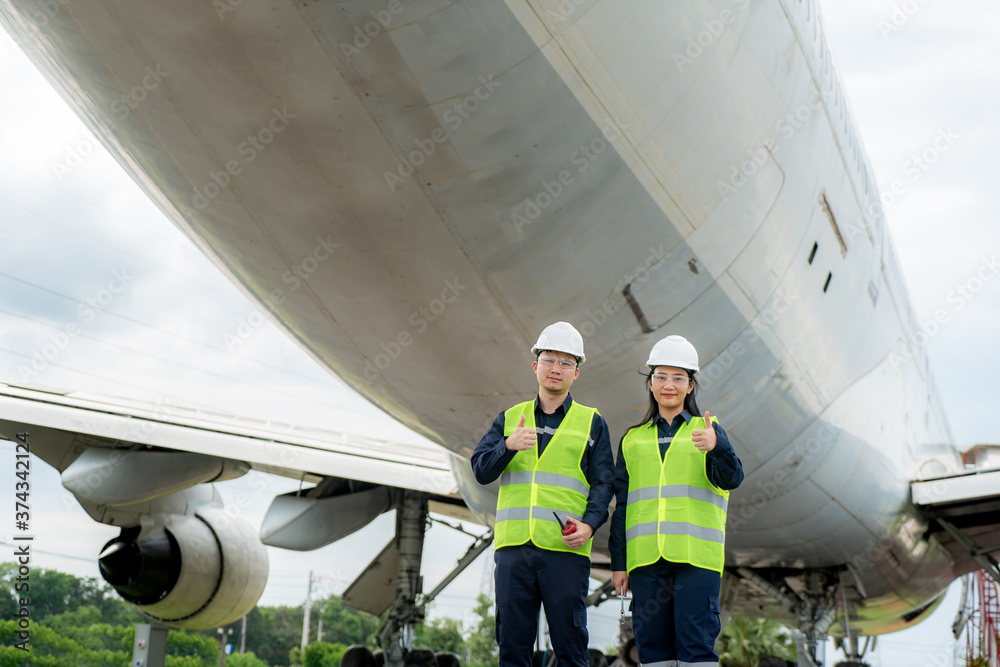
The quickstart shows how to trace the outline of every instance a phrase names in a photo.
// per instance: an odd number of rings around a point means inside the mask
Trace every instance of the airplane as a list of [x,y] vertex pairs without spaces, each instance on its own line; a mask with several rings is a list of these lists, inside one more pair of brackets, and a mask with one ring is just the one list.
[[[827,634],[842,637],[859,660],[858,638],[908,627],[929,615],[954,577],[979,568],[995,569],[996,520],[995,476],[965,474],[943,415],[864,151],[827,46],[815,2],[787,0],[695,9],[596,2],[341,3],[336,7],[218,1],[210,5],[84,9],[53,1],[0,4],[4,25],[152,199],[318,362],[395,418],[448,449],[459,494],[365,477],[349,468],[283,468],[283,474],[309,473],[324,514],[375,512],[359,482],[397,489],[403,525],[421,525],[425,498],[491,524],[496,491],[474,483],[466,459],[493,416],[532,390],[516,363],[544,325],[560,318],[577,324],[588,345],[587,399],[618,427],[635,422],[636,381],[621,369],[639,367],[652,342],[670,332],[699,341],[705,401],[719,408],[748,473],[730,506],[723,598],[728,613],[780,618],[800,628],[809,654]],[[77,496],[124,531],[104,555],[112,569],[142,568],[137,554],[165,540],[167,522],[189,503],[213,503],[202,482],[275,462],[254,459],[247,432],[228,432],[230,447],[173,456],[160,449],[189,449],[179,442],[93,432],[47,414],[28,422],[28,407],[68,403],[8,386],[2,433],[49,427],[59,432],[34,449],[79,485]],[[129,443],[129,477],[138,489],[164,483],[152,500],[111,490],[89,502],[87,476],[108,466],[120,440]],[[163,455],[179,457],[177,478],[161,474]],[[412,617],[413,602],[400,592],[400,620]],[[594,573],[607,569],[606,555],[597,550]],[[121,421],[144,410],[116,407]]]

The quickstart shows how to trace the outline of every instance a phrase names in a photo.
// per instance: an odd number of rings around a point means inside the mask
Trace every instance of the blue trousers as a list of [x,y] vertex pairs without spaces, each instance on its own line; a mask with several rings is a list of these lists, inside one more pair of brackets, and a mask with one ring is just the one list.
[[721,629],[719,598],[721,578],[719,573],[687,564],[669,562],[662,559],[650,565],[637,568],[629,573],[629,585],[633,595],[632,610],[633,627],[641,665],[659,664],[672,667],[717,667],[718,656],[714,649],[714,643]]
[[589,590],[590,559],[579,554],[540,549],[529,542],[525,545],[500,548],[495,551],[496,637],[499,647],[499,665],[504,666],[531,667],[540,604],[544,606],[553,647],[559,667],[589,667],[587,616],[585,598]]

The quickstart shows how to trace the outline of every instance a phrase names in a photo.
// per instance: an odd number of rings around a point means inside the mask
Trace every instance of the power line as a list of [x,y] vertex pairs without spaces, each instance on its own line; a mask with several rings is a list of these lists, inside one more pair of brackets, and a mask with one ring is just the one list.
[[[32,554],[38,553],[41,554],[88,562],[96,564],[96,557],[85,557],[48,551],[35,548],[32,546],[30,550]],[[12,544],[0,539],[0,545],[14,548],[22,546],[24,544],[18,545]]]
[[[163,334],[213,351],[231,357],[300,378],[318,384],[323,384],[317,380],[272,364],[234,353],[220,346],[214,345],[180,334],[165,329],[108,309],[101,310],[102,316],[107,315]],[[84,302],[74,297],[0,271],[0,277],[10,280],[52,295],[58,298],[70,301],[77,305],[83,305]],[[26,319],[32,319],[24,315],[16,313],[10,313],[16,316]]]
[[[102,346],[119,348],[134,354],[146,357],[176,366],[237,383],[243,383],[240,379],[181,362],[148,352],[135,349],[119,343],[103,340],[93,335],[81,332],[76,332],[75,337],[91,340]],[[323,407],[336,407],[322,401],[274,388],[269,386],[269,391],[287,396],[302,401],[307,401]],[[0,312],[22,319],[34,322],[55,330],[62,328],[39,319],[13,312],[4,308],[0,308]],[[27,354],[7,348],[0,347],[0,349],[30,358]],[[286,370],[284,372],[295,375],[314,382],[317,381]]]
[[[154,267],[172,275],[178,275],[177,273],[151,259],[147,256],[139,255],[128,249],[111,243],[104,237],[96,236],[52,217],[37,210],[25,206],[0,194],[0,200],[38,217],[49,223],[62,228],[78,236],[88,239],[97,244],[105,246],[130,257],[140,262]],[[185,276],[185,279],[221,295],[223,292],[216,286],[204,283],[189,276]],[[155,225],[150,227],[149,232],[165,242],[171,240],[160,233]],[[57,187],[60,191],[80,199],[75,195]],[[190,240],[185,237],[180,237],[190,244]]]
[[[109,382],[141,391],[149,391],[149,387],[137,385],[118,378],[114,378],[83,370],[61,363],[51,361],[47,363],[50,366],[61,368],[77,373]],[[0,346],[0,351],[7,352],[17,356],[31,359],[31,357],[25,353]],[[180,404],[188,405],[188,398],[182,397],[171,394],[161,392],[165,397],[177,399]]]

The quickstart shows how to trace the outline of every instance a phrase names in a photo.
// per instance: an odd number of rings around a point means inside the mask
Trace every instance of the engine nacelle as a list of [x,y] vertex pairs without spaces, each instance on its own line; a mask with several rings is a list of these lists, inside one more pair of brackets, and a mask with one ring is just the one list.
[[268,563],[266,549],[249,523],[221,509],[205,507],[196,511],[194,515],[163,514],[147,526],[123,529],[121,535],[106,544],[99,558],[101,574],[124,599],[134,604],[146,615],[162,624],[185,629],[210,629],[233,622],[252,610],[262,593],[268,576]]

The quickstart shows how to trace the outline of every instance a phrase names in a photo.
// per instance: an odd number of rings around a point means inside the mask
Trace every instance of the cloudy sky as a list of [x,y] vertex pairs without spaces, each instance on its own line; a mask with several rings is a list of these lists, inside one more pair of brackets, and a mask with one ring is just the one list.
[[[0,32],[0,376],[59,387],[140,396],[175,404],[197,404],[231,412],[396,437],[412,437],[333,379],[267,323],[260,324],[254,307],[171,225],[124,174],[7,37]],[[833,52],[881,191],[899,190],[885,210],[917,316],[928,321],[943,309],[948,319],[928,340],[932,369],[958,446],[999,441],[991,416],[1000,361],[995,342],[1000,325],[1000,283],[989,268],[1000,253],[1000,229],[992,204],[992,181],[1000,172],[996,93],[1000,85],[1000,7],[984,1],[948,5],[938,0],[826,0],[821,3]],[[48,468],[40,464],[32,471],[34,518],[39,537],[36,565],[96,577],[94,553],[118,531],[89,521]],[[297,604],[303,600],[308,569],[324,572],[323,591],[339,592],[391,536],[391,519],[385,516],[354,537],[310,555],[271,550],[272,572],[262,604]],[[956,597],[953,590],[942,610],[920,628],[882,638],[873,665],[907,665],[947,646]],[[490,556],[486,554],[446,594],[436,610],[440,615],[465,616],[479,590],[488,588]],[[436,526],[428,539],[440,548],[424,562],[428,583],[442,576],[471,540]],[[606,646],[612,639],[618,611],[604,608],[591,618],[595,646]],[[35,357],[72,324],[80,330],[50,359]],[[943,132],[954,139],[922,169],[913,166]],[[269,477],[269,488],[280,494],[295,484]],[[248,479],[222,485],[224,494],[238,494]],[[971,296],[959,306],[954,294],[961,286]],[[264,500],[247,514],[260,516],[266,507]],[[6,495],[12,483],[4,478],[0,488]]]

